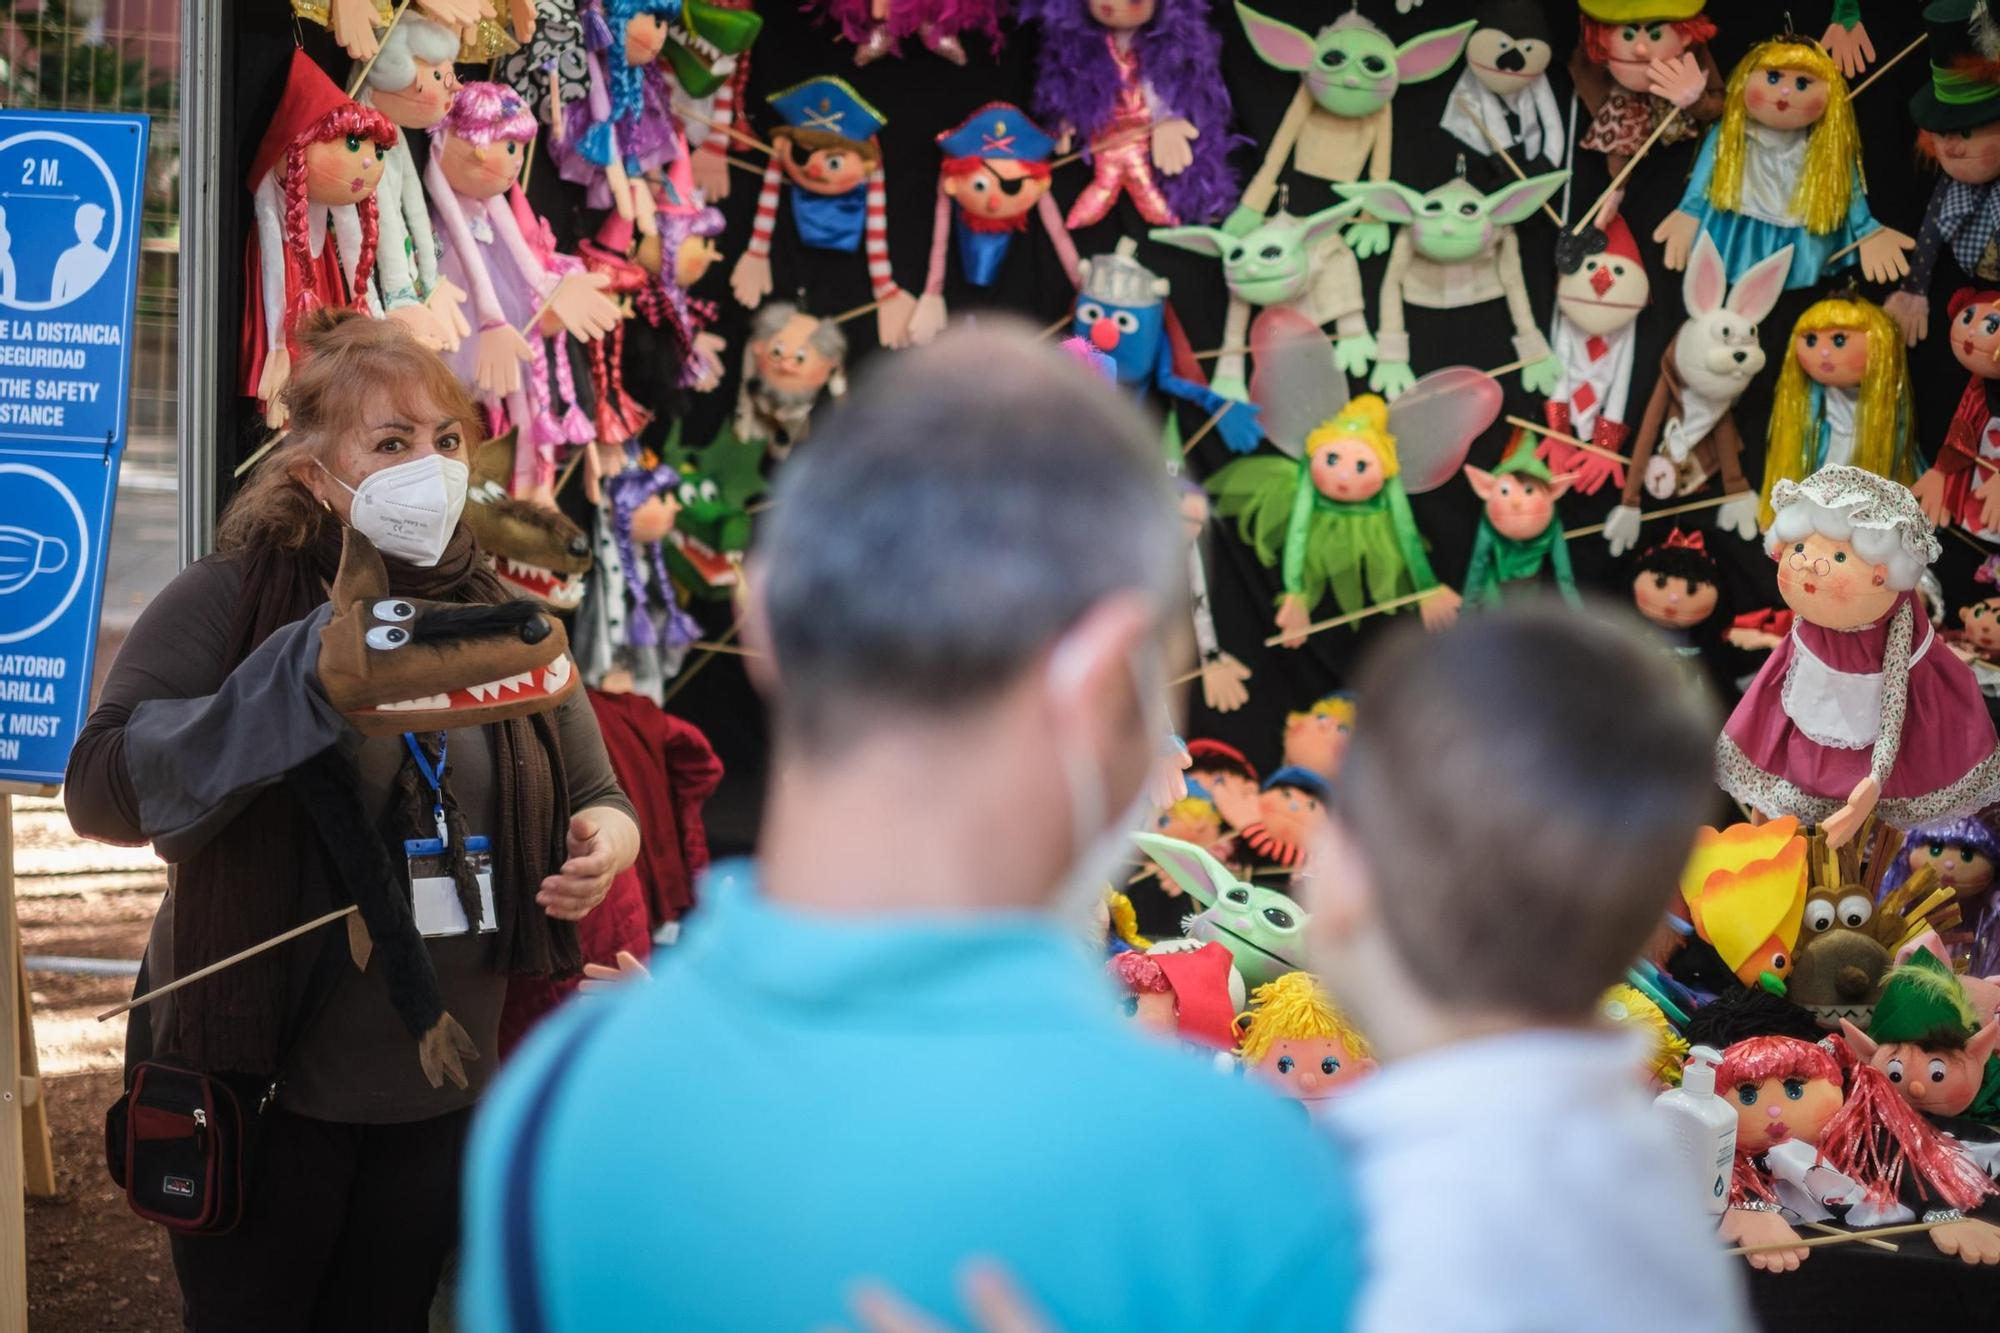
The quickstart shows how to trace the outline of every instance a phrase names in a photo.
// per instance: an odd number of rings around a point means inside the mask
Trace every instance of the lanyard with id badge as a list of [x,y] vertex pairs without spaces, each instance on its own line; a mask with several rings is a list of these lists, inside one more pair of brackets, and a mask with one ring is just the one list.
[[[402,735],[424,781],[432,791],[436,837],[404,840],[415,921],[423,937],[465,935],[469,923],[450,868],[450,837],[445,818],[442,789],[448,746],[448,733],[439,733],[439,754],[433,767],[412,733]],[[478,883],[481,913],[478,930],[483,933],[497,930],[493,893],[490,842],[483,834],[467,836],[463,859]]]

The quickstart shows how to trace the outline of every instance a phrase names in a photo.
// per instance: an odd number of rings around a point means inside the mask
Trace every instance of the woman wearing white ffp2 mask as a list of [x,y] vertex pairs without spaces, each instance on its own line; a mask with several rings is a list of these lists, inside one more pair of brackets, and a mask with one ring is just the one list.
[[427,568],[437,564],[459,522],[468,490],[469,468],[457,455],[463,450],[461,425],[454,419],[429,425],[392,420],[371,425],[357,443],[369,450],[359,484],[351,485],[322,461],[316,466],[346,494],[346,505],[335,503],[319,487],[321,498],[346,522],[369,539],[383,555]]

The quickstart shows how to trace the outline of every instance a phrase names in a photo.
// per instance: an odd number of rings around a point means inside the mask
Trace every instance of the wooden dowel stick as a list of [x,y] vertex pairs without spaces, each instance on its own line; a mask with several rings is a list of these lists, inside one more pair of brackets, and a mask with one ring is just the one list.
[[1517,371],[1525,367],[1530,362],[1526,359],[1518,359],[1493,369],[1483,372],[1491,378],[1497,379],[1504,375]]
[[1209,417],[1197,431],[1188,439],[1183,448],[1183,457],[1188,456],[1196,445],[1200,443],[1216,426],[1234,403],[1227,404]]
[[830,322],[837,324],[846,322],[877,310],[883,305],[883,299],[878,299],[861,306],[856,307],[833,317]]
[[262,445],[234,469],[234,477],[240,477],[250,470],[268,453],[283,441],[288,435],[288,430],[280,430]]
[[[1733,494],[1705,498],[1666,508],[1641,513],[1641,522],[1717,507],[1739,497]],[[1601,534],[1605,529],[1605,524],[1596,524],[1565,532],[1566,539],[1573,540],[1586,536]]]
[[1074,318],[1073,313],[1066,313],[1047,326],[1037,335],[1039,340],[1046,340],[1056,335],[1073,324]]
[[551,493],[552,497],[559,497],[589,450],[597,447],[595,443],[578,446],[555,483]]
[[204,978],[357,911],[359,906],[352,905],[325,914],[217,961],[98,1014],[97,1021],[102,1022]]
[[725,153],[721,155],[727,165],[738,170],[762,178],[763,171],[747,160],[732,156]]
[[737,142],[773,157],[777,156],[777,149],[753,135],[730,126],[725,126],[684,107],[675,107],[675,113],[699,123],[714,131],[727,135]]
[[698,641],[690,646],[697,650],[713,653],[718,653],[748,658],[762,657],[758,651],[735,644],[716,641]]
[[1113,138],[1100,146],[1086,142],[1084,147],[1054,158],[1050,163],[1051,170],[1081,159],[1090,151],[1108,151],[1149,137],[1155,125],[1150,123],[1143,128],[1127,132]]
[[1851,90],[1849,95],[1850,99],[1857,97],[1893,66],[1912,53],[1927,40],[1927,34],[1921,34],[1886,61],[1877,66],[1862,82]]
[[1613,194],[1621,190],[1638,163],[1680,117],[1679,108],[1671,108],[1652,132],[1641,144],[1624,167],[1611,181],[1571,230],[1579,235],[1588,228]]
[[401,0],[393,11],[387,26],[379,36],[377,50],[352,77],[347,88],[347,95],[351,100],[358,95],[368,75],[372,70],[389,38],[409,7],[412,0]]
[[1629,465],[1632,461],[1629,457],[1526,419],[1510,414],[1503,419],[1507,422],[1521,428],[1568,444],[1572,446],[1617,462]]
[[682,670],[663,692],[660,701],[662,707],[676,696],[705,666],[719,655],[719,648],[733,642],[741,628],[740,620],[697,659]]
[[1737,1256],[1860,1242],[1893,1236],[1928,1232],[1949,1222],[1922,1222],[1834,1234],[1785,1242],[1732,1248],[1724,1252],[1728,1255]]
[[1310,624],[1296,635],[1281,633],[1264,639],[1265,647],[1281,647],[1294,637],[1303,638],[1330,629],[1350,624],[1373,615],[1397,610],[1423,600],[1440,589],[1436,588],[1401,596],[1328,620]]
[[[1528,175],[1509,152],[1499,144],[1475,106],[1469,99],[1461,98],[1457,104],[1472,120],[1491,149],[1518,179],[1525,182],[1529,179]],[[1545,200],[1539,207],[1559,228],[1564,225],[1563,220]]]
[[[1801,1223],[1805,1227],[1822,1235],[1832,1236],[1849,1234],[1836,1227],[1821,1223]],[[1892,1253],[1899,1253],[1899,1247],[1893,1242],[1878,1239],[1862,1238],[1859,1243]]]

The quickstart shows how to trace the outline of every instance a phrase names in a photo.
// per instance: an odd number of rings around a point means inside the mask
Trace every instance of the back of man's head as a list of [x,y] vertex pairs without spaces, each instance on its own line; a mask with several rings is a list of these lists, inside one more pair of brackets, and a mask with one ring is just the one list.
[[1624,612],[1597,605],[1589,617],[1552,604],[1466,616],[1442,636],[1406,629],[1388,638],[1364,665],[1358,692],[1359,725],[1346,760],[1335,809],[1366,864],[1380,930],[1409,981],[1442,1006],[1552,1022],[1578,1022],[1637,955],[1669,902],[1701,816],[1714,795],[1711,774],[1715,718],[1658,647]]
[[1120,592],[1142,596],[1167,624],[1186,593],[1180,524],[1156,438],[1137,408],[1108,383],[1026,332],[1004,325],[951,333],[929,347],[879,360],[851,397],[786,465],[754,560],[778,686],[775,706],[781,743],[823,753],[888,717],[947,717],[1005,689],[1091,608]]

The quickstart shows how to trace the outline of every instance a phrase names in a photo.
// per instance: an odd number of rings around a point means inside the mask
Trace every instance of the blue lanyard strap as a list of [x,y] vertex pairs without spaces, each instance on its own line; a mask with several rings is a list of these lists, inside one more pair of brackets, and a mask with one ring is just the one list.
[[434,793],[433,814],[439,840],[449,849],[450,839],[446,826],[442,793],[442,778],[445,772],[448,749],[448,733],[441,731],[437,733],[439,754],[434,768],[413,733],[402,733],[402,737],[421,775]]

